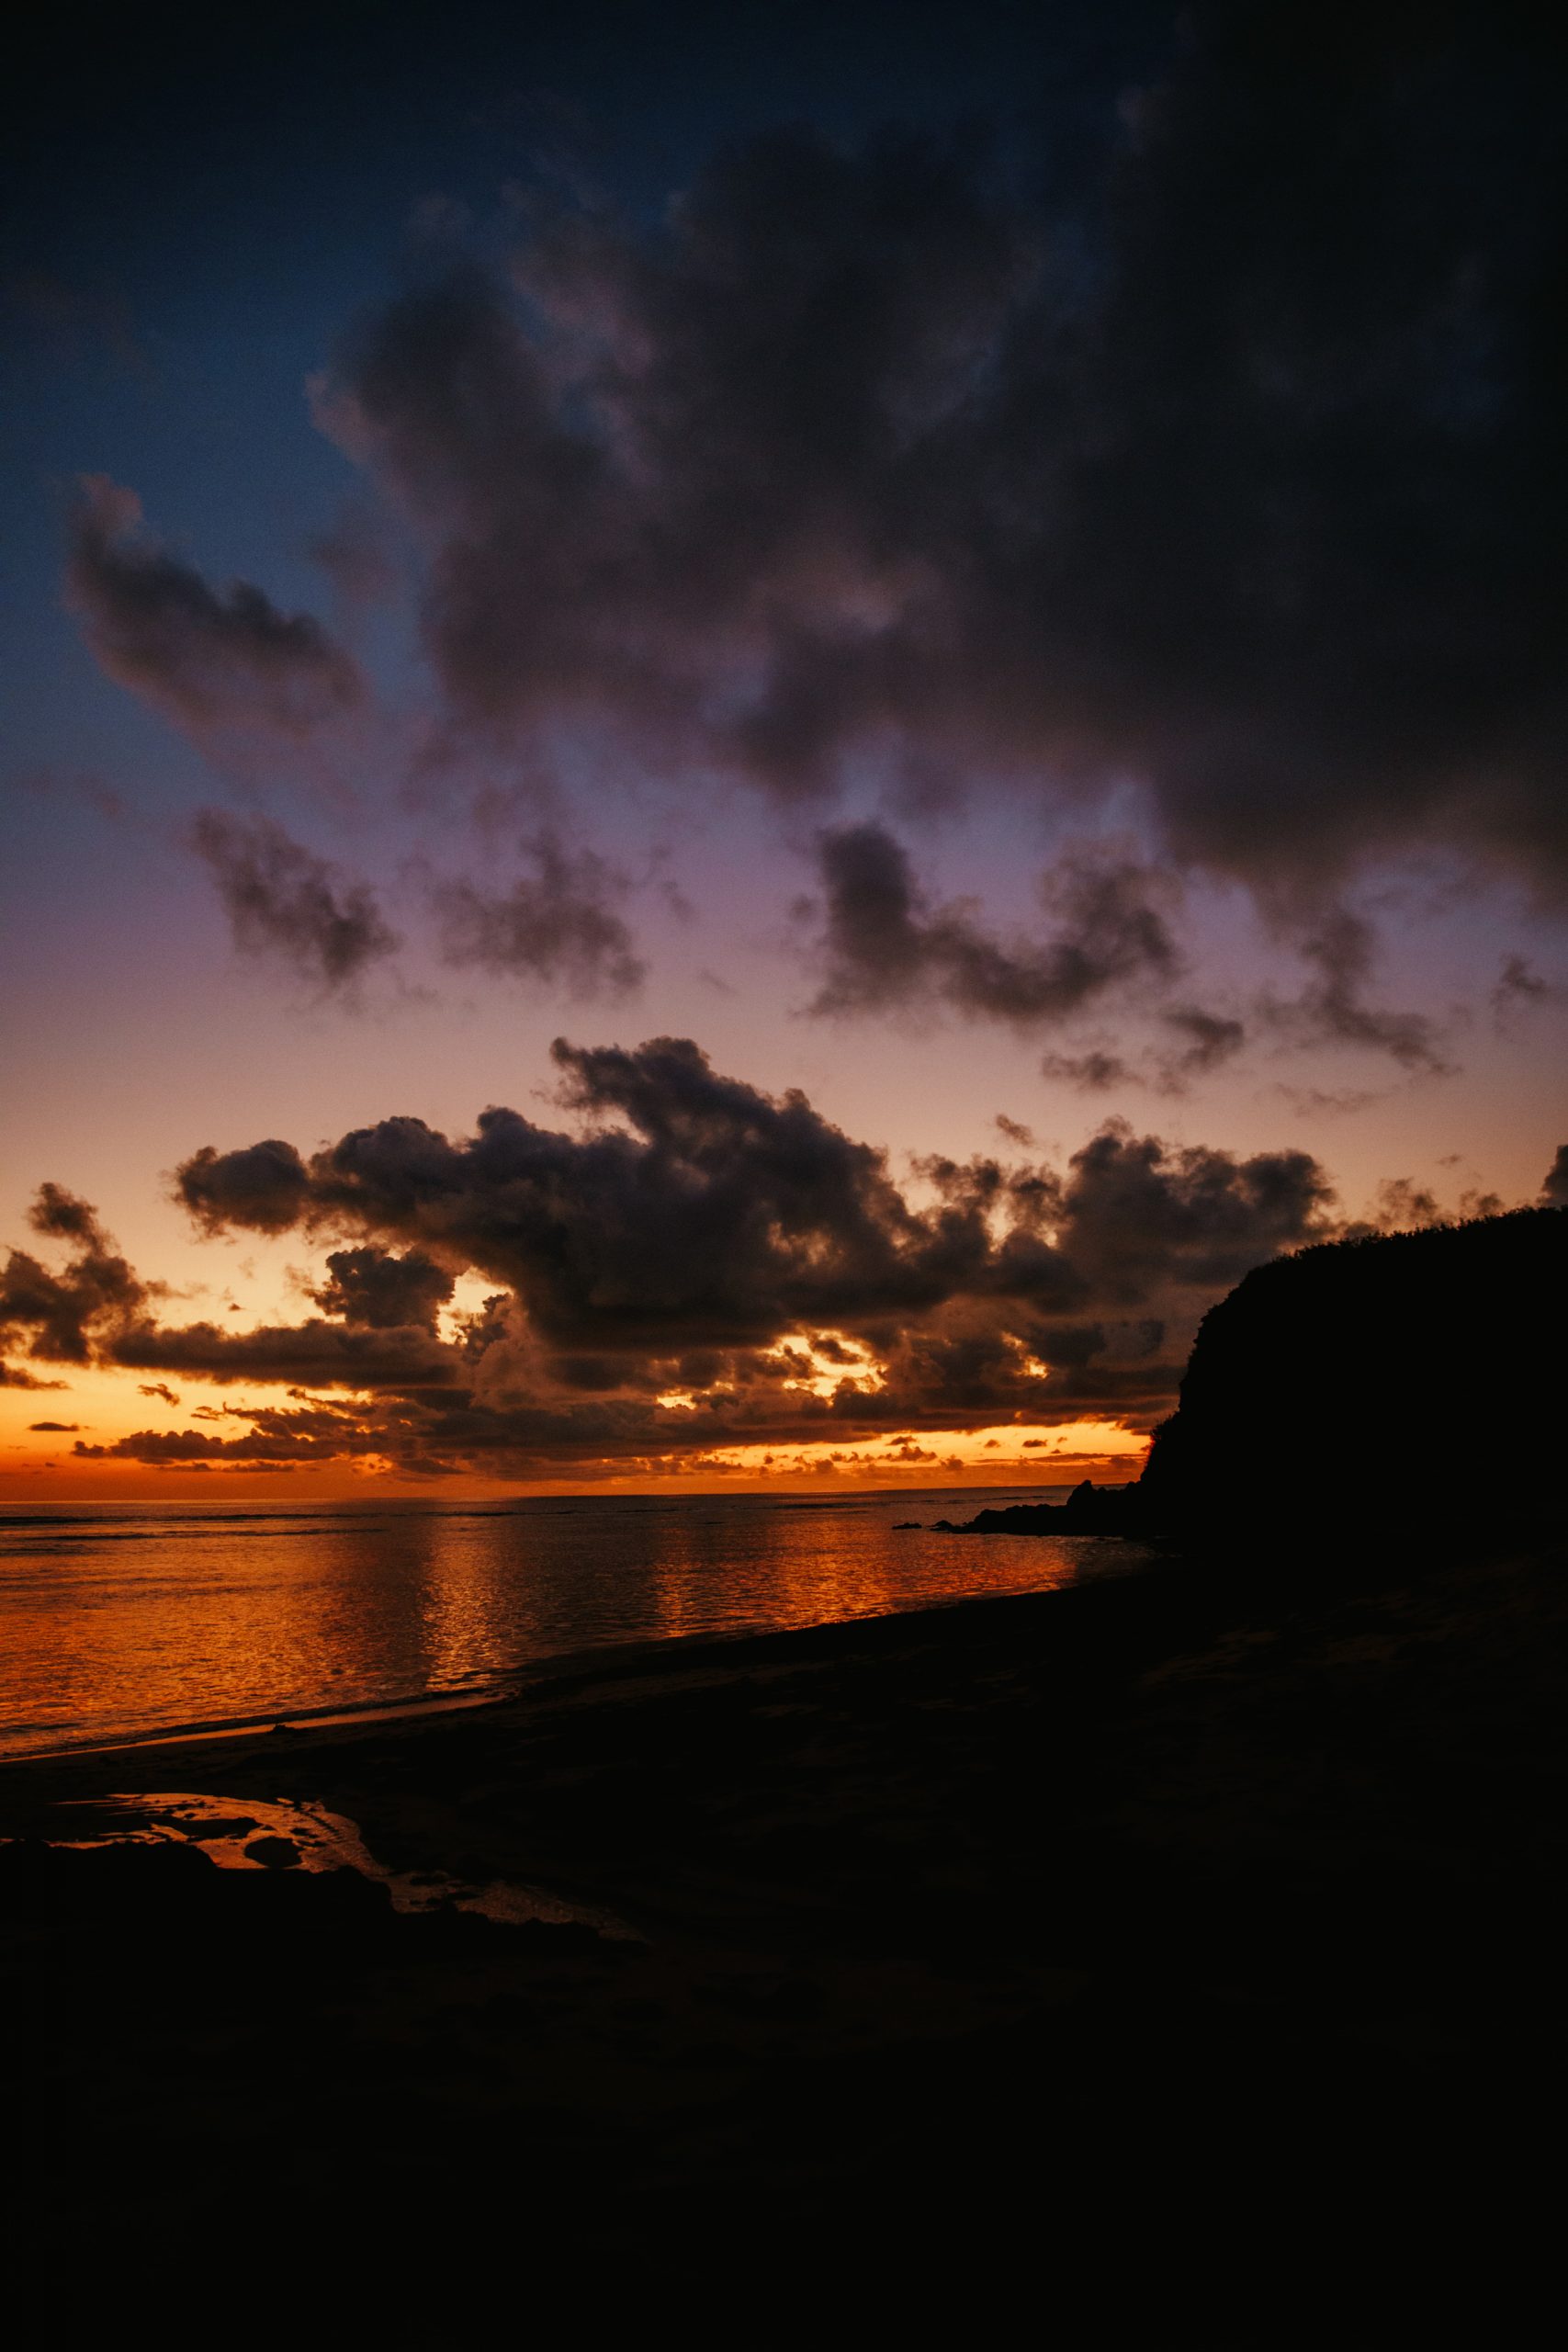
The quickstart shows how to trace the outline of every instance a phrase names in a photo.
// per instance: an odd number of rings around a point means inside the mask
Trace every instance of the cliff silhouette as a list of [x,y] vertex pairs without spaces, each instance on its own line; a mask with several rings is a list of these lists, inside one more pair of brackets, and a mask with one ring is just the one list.
[[1180,1389],[1177,1412],[1161,1427],[1128,1510],[1148,1531],[1226,1537],[1409,1528],[1524,1528],[1551,1524],[1562,1517],[1561,1446],[1568,1417],[1568,1212],[1549,1206],[1418,1231],[1319,1245],[1255,1270],[1203,1318]]
[[1257,1533],[1274,1546],[1307,1544],[1330,1532],[1353,1539],[1405,1531],[1457,1536],[1550,1531],[1564,1518],[1562,1448],[1568,1419],[1568,1210],[1550,1205],[1427,1229],[1319,1244],[1252,1271],[1201,1322],[1173,1416],[1159,1428],[1141,1480],[1119,1490],[1083,1483],[1063,1502],[984,1510],[957,1532],[1111,1533],[1236,1543]]

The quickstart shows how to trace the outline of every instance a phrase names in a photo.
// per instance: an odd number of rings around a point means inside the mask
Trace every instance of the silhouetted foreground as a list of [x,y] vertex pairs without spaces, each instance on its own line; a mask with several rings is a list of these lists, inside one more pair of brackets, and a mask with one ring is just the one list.
[[1360,1544],[1371,1538],[1467,1531],[1517,1538],[1562,1526],[1562,1459],[1568,1423],[1568,1210],[1549,1206],[1420,1231],[1320,1245],[1257,1268],[1203,1318],[1173,1415],[1156,1433],[1145,1471],[1134,1486],[1099,1489],[1086,1480],[1064,1501],[984,1510],[951,1532],[1115,1533],[1229,1545],[1265,1539],[1272,1548],[1309,1544],[1334,1531]]
[[1082,1480],[1061,1503],[1045,1501],[985,1509],[964,1522],[954,1522],[942,1519],[931,1523],[934,1529],[948,1532],[1060,1535],[1070,1534],[1130,1534],[1142,1532],[1135,1486],[1097,1487],[1092,1479]]
[[468,2285],[496,2264],[707,2292],[783,2265],[780,2283],[853,2269],[881,2292],[967,2282],[972,2308],[1134,2233],[1140,2262],[1112,2254],[1097,2290],[1111,2309],[1139,2276],[1211,2294],[1268,2246],[1318,2273],[1364,2242],[1392,2260],[1500,2194],[1530,2196],[1537,2113],[1562,2087],[1567,1587],[1561,1553],[1495,1561],[1399,1558],[1335,1594],[1192,1565],[1049,1595],[615,1661],[485,1711],[8,1769],[0,1827],[37,1839],[100,1826],[79,1800],[136,1788],[208,1791],[244,1823],[247,1801],[309,1796],[359,1823],[370,1850],[395,1868],[518,1878],[620,1914],[646,1941],[438,1912],[409,1918],[353,1873],[220,1872],[190,1849],[0,1848],[11,2069],[35,2077],[45,2123],[10,2120],[87,2242],[108,2231],[224,2252],[253,2244],[256,2214],[333,2235],[360,2267],[460,2258]]
[[[1250,1534],[1125,1579],[751,1641],[665,1645],[544,1677],[515,1700],[471,1712],[9,1766],[0,1783],[0,1874],[11,2134],[47,2207],[94,2250],[112,2240],[276,2282],[329,2243],[354,2280],[435,2295],[451,2325],[499,2280],[523,2315],[680,2293],[702,2339],[764,2340],[782,2296],[804,2292],[829,2341],[853,2307],[956,2294],[973,2342],[1091,2297],[1112,2338],[1121,2305],[1241,2313],[1250,2341],[1284,2341],[1319,2281],[1342,2332],[1403,2340],[1420,2280],[1443,2300],[1479,2259],[1489,2329],[1503,2337],[1532,2245],[1556,2229],[1554,2172],[1540,2153],[1562,2109],[1568,1863],[1568,1562],[1561,1541],[1450,1543],[1341,1520],[1314,1544],[1278,1544],[1261,1510]],[[1287,1498],[1326,1412],[1307,1374],[1338,1363],[1351,1398],[1340,1442],[1376,1391],[1333,1304],[1374,1297],[1390,1349],[1434,1328],[1404,1271],[1433,1266],[1464,1335],[1520,1253],[1557,1250],[1562,1228],[1508,1218],[1462,1234],[1310,1257],[1251,1278],[1206,1324],[1166,1468],[1195,1478],[1213,1429],[1254,1408],[1232,1378],[1249,1331],[1297,1383],[1278,1494]],[[438,1904],[412,1917],[354,1871],[310,1876],[255,1808],[289,1798],[324,1804],[391,1871],[533,1885],[630,1925],[632,1940],[577,1926],[505,1925]],[[103,1799],[133,1791],[200,1792],[269,1868],[222,1872],[189,1847],[64,1850],[45,1841],[117,1826]],[[1431,1363],[1424,1395],[1493,1428],[1534,1428],[1532,1400],[1483,1401],[1498,1369],[1454,1343]],[[1395,1398],[1388,1416],[1418,1437],[1420,1410]]]
[[1204,1317],[1181,1387],[1179,1409],[1157,1436],[1136,1495],[1144,1524],[1234,1539],[1272,1528],[1368,1530],[1561,1527],[1563,1522],[1562,1446],[1568,1425],[1568,1209],[1529,1209],[1452,1227],[1322,1246],[1258,1267]]

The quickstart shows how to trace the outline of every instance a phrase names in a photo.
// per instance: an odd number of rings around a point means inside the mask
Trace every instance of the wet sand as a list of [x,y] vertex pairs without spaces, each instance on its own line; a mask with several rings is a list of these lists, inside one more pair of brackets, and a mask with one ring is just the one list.
[[[873,2282],[880,2269],[991,2298],[1116,2244],[1182,2274],[1321,2243],[1413,2245],[1507,2195],[1529,2211],[1520,2152],[1562,2093],[1568,1588],[1562,1552],[1338,1569],[1185,1563],[1120,1581],[794,1634],[599,1657],[488,1707],[11,1764],[0,1771],[6,2061],[51,2189],[83,2226],[232,2247],[244,2212],[323,2217],[366,2257],[462,2245],[468,2266],[541,2261],[688,2290],[749,2275]],[[185,1795],[207,1798],[234,1868],[184,1842],[89,1845]],[[291,1805],[349,1823],[380,1874],[304,1866],[284,1853]],[[452,1890],[529,1888],[555,1912],[485,1917]],[[391,1878],[434,1889],[429,1907],[396,1907]],[[1108,2309],[1132,2283],[1109,2256]]]

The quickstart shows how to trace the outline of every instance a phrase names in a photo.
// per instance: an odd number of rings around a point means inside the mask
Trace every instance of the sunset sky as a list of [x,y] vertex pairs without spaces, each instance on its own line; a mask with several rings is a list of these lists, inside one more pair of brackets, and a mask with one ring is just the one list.
[[54,14],[6,102],[5,1110],[0,1147],[0,1498],[1055,1482],[1134,1474],[1206,1306],[1281,1248],[1568,1194],[1568,721],[1563,670],[1562,48],[1507,8],[583,6],[335,7]]

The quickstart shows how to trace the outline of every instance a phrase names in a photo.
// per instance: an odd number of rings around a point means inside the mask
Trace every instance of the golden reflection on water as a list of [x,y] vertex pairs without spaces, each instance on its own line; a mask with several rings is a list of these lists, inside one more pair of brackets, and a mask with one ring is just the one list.
[[[164,1728],[485,1689],[546,1657],[656,1638],[789,1627],[941,1602],[976,1593],[1040,1589],[1138,1565],[1137,1548],[1094,1538],[953,1537],[928,1532],[934,1517],[970,1514],[990,1498],[971,1490],[961,1498],[878,1496],[823,1504],[749,1497],[543,1498],[512,1506],[351,1505],[199,1507],[100,1506],[0,1513],[0,1753]],[[926,1530],[897,1530],[909,1517],[926,1521]]]

